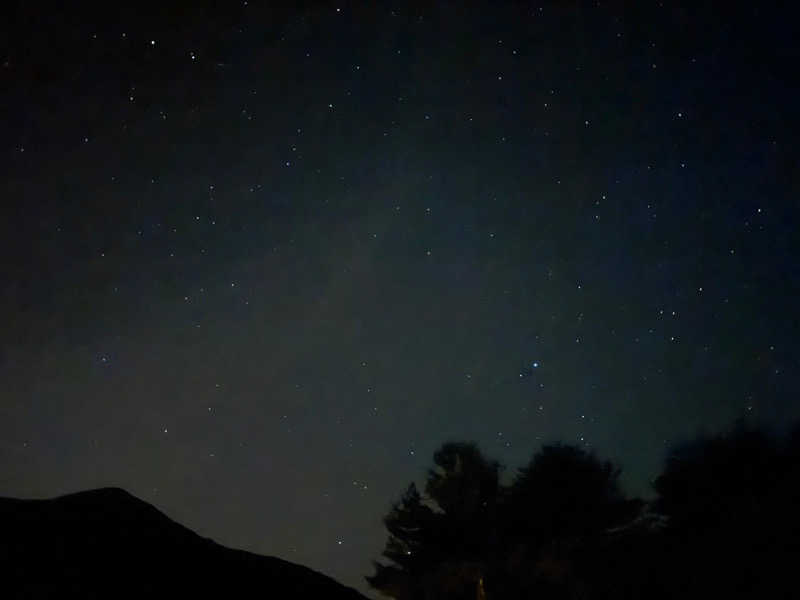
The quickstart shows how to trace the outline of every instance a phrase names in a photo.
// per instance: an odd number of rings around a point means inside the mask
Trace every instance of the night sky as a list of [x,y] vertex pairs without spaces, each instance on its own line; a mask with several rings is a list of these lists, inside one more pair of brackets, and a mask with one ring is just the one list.
[[308,565],[362,590],[387,537],[380,520],[410,481],[422,482],[434,450],[446,440],[474,440],[513,475],[545,441],[581,444],[621,464],[627,492],[647,496],[669,444],[702,431],[716,432],[744,414],[778,427],[800,416],[797,297],[800,287],[798,208],[797,45],[791,17],[756,4],[674,2],[408,3],[315,3],[282,8],[255,2],[146,4],[66,10],[31,2],[13,12],[0,39],[0,236],[0,496],[44,497],[109,485],[123,487],[188,527],[223,544]]

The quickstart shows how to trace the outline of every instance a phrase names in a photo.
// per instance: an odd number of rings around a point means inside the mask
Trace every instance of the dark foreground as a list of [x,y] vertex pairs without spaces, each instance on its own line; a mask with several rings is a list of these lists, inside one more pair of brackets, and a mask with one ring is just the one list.
[[227,548],[199,535],[171,520],[152,506],[117,488],[104,488],[43,500],[0,499],[0,562],[3,574],[0,584],[0,598],[38,598],[230,598],[234,597],[283,598],[323,598],[327,600],[363,600],[364,596],[326,576],[305,567],[275,558]]

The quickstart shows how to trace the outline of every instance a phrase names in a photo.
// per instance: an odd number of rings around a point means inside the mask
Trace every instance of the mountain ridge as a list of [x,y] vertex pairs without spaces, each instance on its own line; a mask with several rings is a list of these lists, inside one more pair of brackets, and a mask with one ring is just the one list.
[[130,598],[179,596],[190,598],[230,597],[235,594],[251,596],[254,592],[268,598],[318,598],[349,600],[364,600],[365,596],[325,575],[279,558],[226,547],[172,520],[158,509],[121,488],[106,487],[43,499],[0,498],[0,561],[4,576],[0,582],[0,596],[5,598],[102,597]]

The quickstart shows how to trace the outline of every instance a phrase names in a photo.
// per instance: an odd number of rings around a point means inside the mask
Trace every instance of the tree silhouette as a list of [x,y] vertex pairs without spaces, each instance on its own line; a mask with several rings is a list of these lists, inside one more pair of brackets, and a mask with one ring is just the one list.
[[628,527],[585,551],[594,597],[669,599],[742,598],[787,598],[796,596],[794,574],[800,555],[800,425],[782,440],[762,428],[750,426],[740,419],[729,431],[713,435],[703,435],[672,447],[668,453],[662,474],[655,480],[654,487],[658,495],[649,508],[659,527]]
[[400,599],[427,598],[424,580],[428,577],[432,566],[444,561],[448,551],[438,534],[442,529],[441,516],[424,504],[415,484],[411,483],[399,501],[395,504],[383,521],[390,535],[382,555],[393,563],[387,566],[374,560],[375,574],[365,578],[371,586],[392,597]]
[[601,532],[624,522],[635,514],[640,502],[626,500],[619,487],[618,480],[621,470],[609,461],[602,462],[594,455],[577,446],[555,444],[545,446],[533,458],[528,465],[520,470],[511,488],[504,512],[510,523],[510,534],[544,542],[565,537],[583,537]]
[[499,484],[500,464],[484,457],[475,444],[460,442],[445,443],[434,455],[434,467],[428,471],[424,495],[412,483],[384,520],[389,536],[383,555],[390,564],[375,563],[375,575],[366,578],[375,589],[400,600],[550,599],[587,600],[612,598],[661,600],[714,598],[794,598],[794,573],[800,561],[800,421],[782,439],[739,420],[728,432],[701,436],[670,448],[661,475],[653,481],[657,497],[651,502],[625,498],[619,487],[620,468],[579,447],[561,444],[543,446],[507,487]]
[[441,446],[434,454],[435,467],[428,471],[424,501],[412,482],[399,502],[394,505],[383,521],[390,535],[382,555],[392,562],[388,566],[374,561],[375,574],[365,578],[372,587],[397,599],[460,598],[474,600],[481,592],[494,540],[495,514],[498,495],[500,464],[485,458],[473,442],[449,442]]
[[697,439],[675,447],[668,457],[664,472],[656,479],[654,486],[659,495],[655,506],[658,511],[669,517],[672,528],[699,533],[737,522],[737,528],[752,521],[753,516],[760,510],[759,504],[772,492],[778,478],[775,468],[778,464],[779,450],[774,441],[762,431],[749,428],[740,422],[731,433]]
[[452,442],[443,445],[434,455],[435,468],[429,470],[425,491],[427,496],[440,508],[444,516],[445,531],[441,532],[450,540],[451,546],[459,558],[474,559],[485,557],[494,540],[495,515],[498,498],[500,466],[498,462],[486,459],[474,443]]
[[669,520],[662,544],[671,550],[670,570],[681,575],[669,580],[675,591],[691,598],[725,595],[735,597],[764,594],[768,589],[777,594],[788,582],[788,557],[798,560],[798,541],[800,522],[797,511],[799,495],[797,440],[796,433],[782,441],[739,419],[731,431],[713,436],[704,436],[674,448],[668,457],[664,471],[656,480],[654,486],[659,495],[654,507]]
[[389,536],[383,556],[392,562],[387,565],[375,562],[375,575],[366,578],[372,587],[399,600],[436,598],[447,599],[558,597],[578,593],[582,584],[572,557],[578,544],[632,518],[641,506],[640,500],[626,500],[617,486],[620,469],[577,447],[558,444],[544,447],[517,476],[509,488],[499,484],[500,464],[484,457],[474,443],[448,442],[433,454],[435,467],[428,471],[424,500],[412,483],[384,520]]
[[492,590],[510,597],[542,596],[555,597],[581,595],[584,584],[577,550],[612,528],[628,522],[638,514],[642,504],[640,500],[626,500],[619,487],[618,480],[621,470],[608,461],[601,461],[594,454],[574,445],[553,444],[545,446],[533,457],[527,466],[519,470],[503,504],[501,528],[506,556],[505,568],[491,581],[503,583]]

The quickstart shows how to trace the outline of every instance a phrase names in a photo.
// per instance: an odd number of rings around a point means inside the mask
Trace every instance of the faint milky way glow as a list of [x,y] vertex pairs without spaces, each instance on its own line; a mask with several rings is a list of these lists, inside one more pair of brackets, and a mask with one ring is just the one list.
[[532,9],[523,3],[437,4],[387,10],[380,3],[301,9],[289,3],[224,3],[175,11],[138,5],[85,9],[70,4],[42,18],[33,4],[14,27],[3,66],[5,119],[0,119],[3,216],[0,322],[0,496],[44,497],[104,485],[122,486],[199,533],[229,545],[302,563],[361,589],[386,540],[381,518],[411,480],[421,484],[435,448],[448,439],[475,440],[513,474],[544,443],[561,439],[621,463],[626,491],[647,496],[669,441],[726,426],[742,413],[777,424],[798,416],[797,203],[787,190],[798,190],[788,54],[774,44],[793,38],[774,8],[684,11],[665,2],[627,10],[622,3],[586,3],[581,10],[554,1]]

